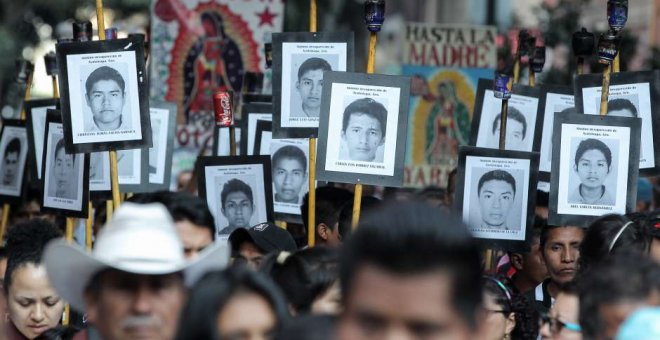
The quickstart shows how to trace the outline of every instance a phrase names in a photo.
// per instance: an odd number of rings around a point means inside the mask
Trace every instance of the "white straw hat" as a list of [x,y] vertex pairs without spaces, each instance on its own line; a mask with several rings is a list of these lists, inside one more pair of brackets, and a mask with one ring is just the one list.
[[229,261],[229,249],[226,243],[219,243],[206,249],[193,261],[185,261],[183,245],[177,233],[170,215],[163,205],[157,203],[147,204],[138,204],[126,202],[117,209],[110,222],[103,228],[98,237],[92,254],[62,239],[52,241],[45,249],[43,260],[51,283],[57,292],[78,311],[85,311],[83,294],[93,275],[106,268],[111,268],[135,274],[156,275],[183,272],[186,285],[190,286],[207,271],[225,268]]

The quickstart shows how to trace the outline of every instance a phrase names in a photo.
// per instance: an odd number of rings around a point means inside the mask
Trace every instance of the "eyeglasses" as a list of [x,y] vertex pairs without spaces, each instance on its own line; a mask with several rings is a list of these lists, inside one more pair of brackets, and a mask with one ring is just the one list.
[[547,324],[549,324],[551,333],[554,334],[558,334],[563,328],[576,332],[581,332],[581,327],[579,324],[564,322],[555,317],[551,317],[551,316],[547,314],[543,314],[540,318],[540,326]]

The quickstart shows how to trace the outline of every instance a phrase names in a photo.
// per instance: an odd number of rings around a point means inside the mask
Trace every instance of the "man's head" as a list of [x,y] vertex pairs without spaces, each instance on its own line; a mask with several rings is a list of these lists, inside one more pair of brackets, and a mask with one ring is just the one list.
[[660,266],[647,257],[636,254],[620,254],[611,257],[593,266],[582,276],[579,283],[580,315],[580,323],[583,329],[583,336],[588,339],[613,339],[621,323],[636,310],[646,306],[658,305],[660,296]]
[[580,142],[576,151],[574,162],[574,170],[578,175],[582,185],[592,188],[600,188],[604,182],[611,169],[612,157],[611,151],[607,145],[598,139],[589,138]]
[[291,145],[287,145],[277,150],[272,157],[272,175],[275,188],[275,201],[290,202],[298,204],[299,200],[300,191],[304,184],[307,177],[307,158],[303,151],[298,147]]
[[64,147],[64,139],[60,139],[56,144],[55,149],[55,157],[53,160],[52,168],[53,170],[53,175],[57,181],[62,182],[69,182],[71,177],[74,172],[74,166],[75,162],[76,154],[66,154]]
[[[506,139],[507,149],[518,150],[522,150],[522,143],[526,136],[527,124],[525,117],[519,110],[514,107],[509,106],[507,114]],[[498,137],[500,133],[501,112],[494,119],[492,127],[492,132],[494,136]]]
[[92,112],[94,122],[100,129],[109,130],[118,128],[121,122],[121,116],[125,100],[125,81],[119,72],[113,68],[106,66],[102,66],[93,71],[87,79],[85,84],[86,92],[86,101]]
[[18,167],[19,159],[21,151],[21,144],[19,138],[14,138],[9,141],[5,150],[5,155],[4,155],[2,171],[2,184],[6,186],[11,185],[15,185],[18,175]]
[[270,223],[262,223],[250,228],[240,228],[232,232],[229,237],[229,241],[234,259],[246,264],[252,268],[257,269],[266,255],[270,253],[283,251],[292,252],[297,249],[295,242],[289,232]]
[[608,116],[615,116],[630,117],[634,118],[638,117],[638,112],[635,106],[629,99],[619,98],[608,101]]
[[580,255],[580,245],[584,237],[585,232],[582,228],[575,226],[548,226],[541,231],[540,243],[543,259],[548,271],[550,278],[556,285],[561,286],[571,281],[575,278],[578,267],[578,263]]
[[98,330],[102,338],[111,340],[140,338],[161,339],[172,339],[175,333],[180,310],[185,302],[187,292],[184,283],[191,284],[206,270],[220,269],[226,266],[229,253],[224,245],[210,249],[193,262],[187,262],[184,257],[183,246],[177,234],[170,216],[161,204],[137,204],[126,202],[116,211],[108,225],[100,232],[92,254],[63,240],[50,243],[44,255],[44,260],[48,274],[56,290],[77,310],[86,312],[89,323]]
[[[342,236],[338,227],[340,219],[340,213],[344,205],[352,199],[353,195],[348,190],[327,186],[317,188],[316,191],[315,221],[316,225],[316,239],[318,243],[331,246],[337,246],[341,244]],[[305,194],[301,207],[301,214],[304,227],[308,230],[307,224],[308,222],[308,194]]]
[[360,161],[372,161],[375,159],[377,150],[385,141],[387,125],[387,109],[380,103],[370,98],[363,98],[353,102],[346,107],[343,114],[342,137],[347,146],[350,159]]
[[476,318],[482,298],[479,248],[459,219],[430,206],[419,203],[398,202],[395,206],[386,207],[364,217],[358,229],[346,243],[342,254],[340,280],[345,301],[345,307],[338,329],[338,339],[400,339],[435,338],[470,339],[476,334]]
[[513,202],[515,198],[516,188],[515,180],[512,175],[505,171],[501,170],[491,170],[480,177],[478,184],[478,195],[482,218],[482,222],[488,226],[493,227],[501,227],[505,225]]
[[534,224],[529,232],[525,242],[525,252],[510,252],[509,257],[513,267],[516,269],[516,276],[526,282],[538,284],[544,280],[547,276],[548,272],[542,258],[540,243],[540,236],[542,231],[547,225],[547,220],[536,215]]
[[232,228],[244,228],[250,226],[250,220],[253,214],[254,204],[252,189],[244,182],[238,179],[232,179],[225,183],[221,192],[221,211],[222,213],[228,221],[228,226]]
[[576,282],[571,282],[562,286],[549,313],[548,317],[541,326],[540,331],[540,336],[545,340],[583,340],[579,318],[579,298],[577,286]]
[[321,97],[323,82],[323,72],[332,70],[330,65],[325,59],[314,57],[308,59],[300,65],[298,72],[298,79],[295,86],[301,97],[303,110],[307,115],[318,117],[321,103]]

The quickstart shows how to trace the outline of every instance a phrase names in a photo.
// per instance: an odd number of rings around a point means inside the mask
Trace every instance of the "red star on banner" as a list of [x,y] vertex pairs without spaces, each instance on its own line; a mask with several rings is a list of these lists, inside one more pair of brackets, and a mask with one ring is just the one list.
[[259,13],[259,12],[255,13],[259,18],[260,19],[259,26],[260,27],[267,24],[273,27],[274,27],[274,23],[273,20],[277,15],[276,13],[270,12],[268,7],[266,7],[263,12]]

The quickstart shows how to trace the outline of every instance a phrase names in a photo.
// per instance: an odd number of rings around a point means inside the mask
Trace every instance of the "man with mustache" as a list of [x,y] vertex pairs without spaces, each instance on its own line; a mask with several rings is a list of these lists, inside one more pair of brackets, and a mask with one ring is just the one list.
[[187,299],[187,288],[206,271],[224,268],[228,264],[229,252],[225,243],[204,249],[194,261],[187,261],[184,257],[183,245],[176,232],[171,216],[161,204],[138,204],[126,202],[116,211],[111,221],[100,232],[92,253],[62,239],[53,241],[47,246],[43,257],[48,275],[56,291],[77,311],[85,311],[90,325],[89,338],[96,338],[97,332],[103,340],[151,339],[172,339],[175,334],[180,311]]
[[308,59],[301,64],[298,71],[298,79],[295,86],[301,97],[302,103],[302,112],[296,110],[292,110],[292,117],[312,117],[319,118],[320,114],[321,97],[323,82],[323,72],[332,70],[330,64],[324,59],[314,57]]
[[516,183],[514,177],[506,171],[500,170],[487,171],[479,180],[478,185],[478,196],[482,222],[480,228],[487,230],[510,230],[506,223],[514,200],[516,191]]
[[93,124],[86,124],[85,129],[86,132],[95,131],[103,131],[122,130],[130,128],[130,121],[122,116],[123,109],[125,101],[125,81],[119,72],[113,68],[106,66],[102,66],[93,71],[89,76],[85,82],[86,96],[85,94],[86,102],[92,112],[92,120]]

